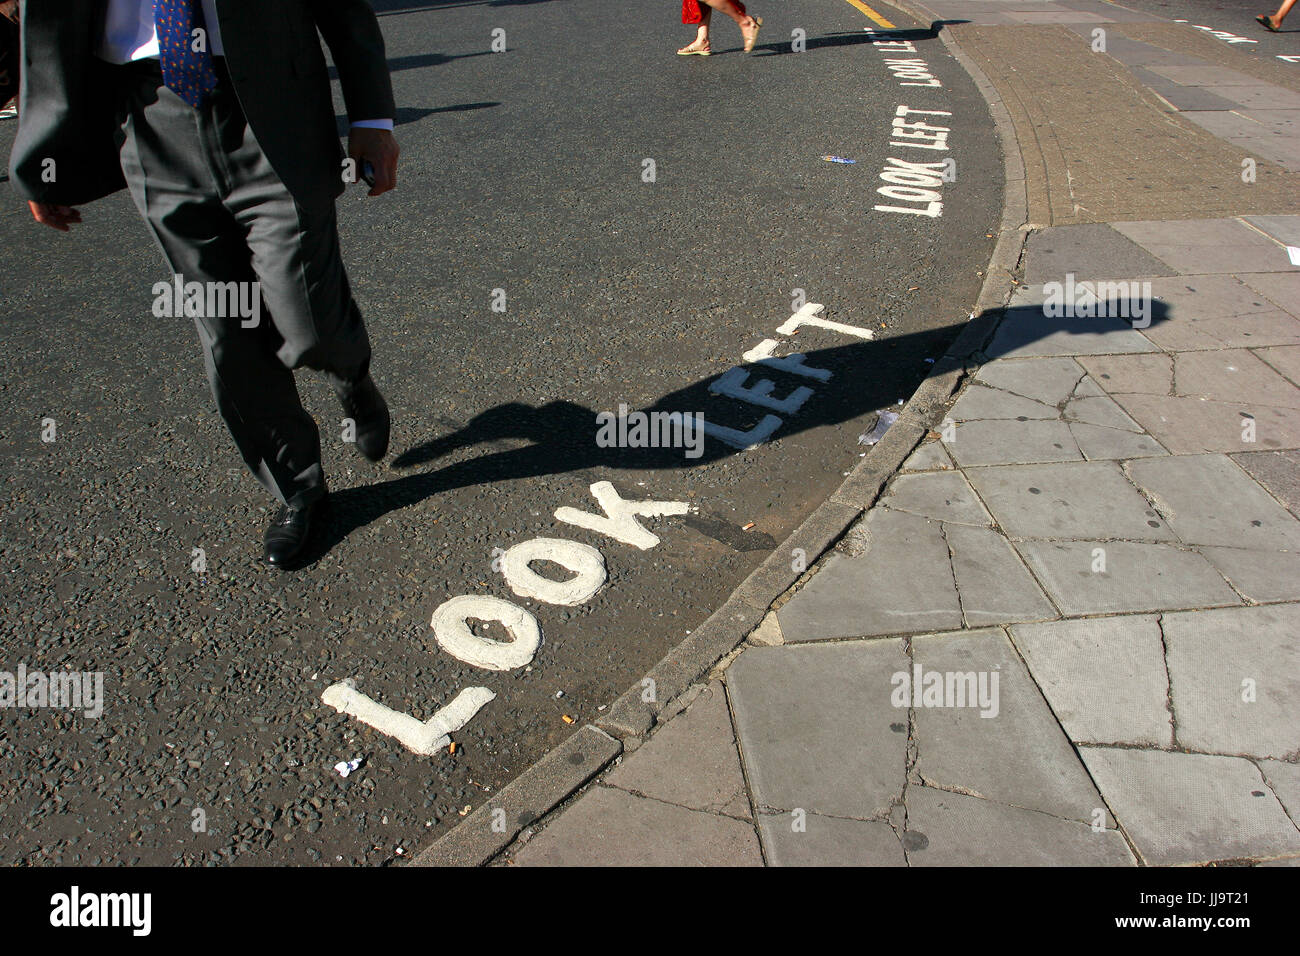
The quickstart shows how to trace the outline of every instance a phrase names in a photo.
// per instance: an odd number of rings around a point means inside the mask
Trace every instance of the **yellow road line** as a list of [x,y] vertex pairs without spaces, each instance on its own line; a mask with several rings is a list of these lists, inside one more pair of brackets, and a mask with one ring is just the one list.
[[845,0],[850,4],[866,15],[866,16],[879,25],[888,28],[895,28],[895,25],[872,9],[871,7],[859,0]]

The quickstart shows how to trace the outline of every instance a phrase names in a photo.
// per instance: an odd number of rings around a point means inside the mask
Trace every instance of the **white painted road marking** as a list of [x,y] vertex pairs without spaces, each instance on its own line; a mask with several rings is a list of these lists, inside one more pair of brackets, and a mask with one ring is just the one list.
[[483,687],[472,687],[462,690],[451,703],[440,709],[427,722],[421,722],[407,714],[395,711],[371,699],[357,690],[350,679],[332,685],[322,693],[322,702],[394,738],[416,754],[432,756],[450,743],[449,735],[465,726],[483,706],[495,698],[495,694]]
[[[541,642],[541,632],[535,616],[507,600],[485,595],[459,595],[448,600],[436,609],[431,619],[435,640],[441,648],[463,662],[489,670],[502,671],[514,669],[531,662]],[[475,635],[467,623],[470,618],[501,623],[512,636],[511,642],[500,642]]]
[[[589,545],[564,539],[538,537],[512,546],[501,557],[501,568],[507,583],[516,594],[561,606],[575,606],[583,603],[596,594],[606,581],[607,575],[604,558],[599,550]],[[530,567],[530,561],[547,560],[562,566],[573,573],[573,577],[563,581],[556,581],[540,575]]]
[[[608,536],[645,551],[660,544],[660,539],[639,523],[634,516],[654,517],[687,514],[691,507],[685,502],[657,501],[627,501],[621,498],[610,481],[601,481],[590,485],[590,491],[605,512],[605,516],[596,515],[565,506],[557,509],[554,514],[558,520]],[[705,432],[710,430],[705,422]]]

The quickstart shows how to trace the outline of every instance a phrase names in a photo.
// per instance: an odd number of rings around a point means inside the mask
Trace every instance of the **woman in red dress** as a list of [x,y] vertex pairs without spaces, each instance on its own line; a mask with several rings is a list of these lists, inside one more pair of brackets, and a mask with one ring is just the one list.
[[696,41],[677,51],[678,55],[710,55],[709,30],[712,9],[716,8],[732,18],[741,29],[744,40],[744,52],[753,50],[762,22],[761,18],[748,15],[742,0],[683,0],[682,23],[698,24]]

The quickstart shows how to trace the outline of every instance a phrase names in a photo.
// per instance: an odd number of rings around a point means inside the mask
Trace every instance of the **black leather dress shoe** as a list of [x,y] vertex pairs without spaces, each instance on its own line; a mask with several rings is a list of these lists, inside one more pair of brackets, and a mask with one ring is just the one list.
[[367,374],[362,379],[339,388],[337,393],[346,416],[353,419],[355,426],[355,444],[364,457],[373,462],[378,462],[384,457],[388,449],[391,419],[388,407],[371,376]]
[[283,569],[293,567],[306,553],[308,544],[313,532],[322,521],[327,498],[322,497],[303,510],[295,510],[285,506],[281,507],[264,534],[265,562],[271,566]]

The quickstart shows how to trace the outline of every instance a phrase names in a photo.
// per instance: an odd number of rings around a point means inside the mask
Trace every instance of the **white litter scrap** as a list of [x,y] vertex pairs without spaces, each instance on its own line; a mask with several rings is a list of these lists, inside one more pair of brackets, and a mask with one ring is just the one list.
[[1300,247],[1288,246],[1287,250],[1290,261],[1292,265],[1300,266]]
[[887,410],[878,411],[878,416],[875,426],[869,431],[859,436],[858,443],[863,445],[872,446],[881,440],[889,428],[899,417],[899,413]]
[[341,777],[345,778],[362,765],[364,758],[358,757],[348,761],[341,761],[334,765],[333,769],[339,773]]

